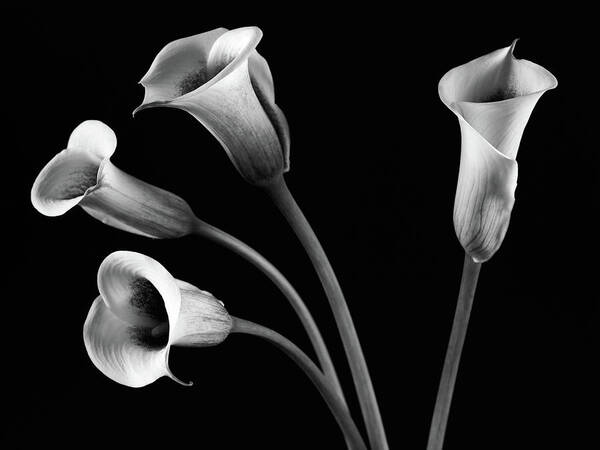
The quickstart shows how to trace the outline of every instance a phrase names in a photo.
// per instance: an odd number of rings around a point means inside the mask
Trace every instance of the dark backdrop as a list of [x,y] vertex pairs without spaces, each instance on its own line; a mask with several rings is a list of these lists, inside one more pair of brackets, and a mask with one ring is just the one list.
[[538,62],[556,75],[560,86],[542,97],[526,129],[519,154],[520,177],[510,230],[500,251],[483,267],[455,393],[445,449],[496,448],[589,448],[596,439],[598,408],[598,153],[595,124],[592,29],[565,30],[565,20],[515,23],[508,11],[496,11],[501,20],[436,10],[412,15],[383,9],[345,9],[330,13],[287,5],[268,14],[233,7],[189,9],[170,3],[127,18],[118,11],[22,11],[5,15],[4,70],[3,184],[4,262],[3,277],[2,434],[9,448],[161,448],[339,448],[345,446],[335,423],[318,394],[295,365],[266,342],[236,334],[215,348],[171,351],[171,367],[180,378],[196,383],[188,389],[164,378],[141,390],[122,387],[102,375],[88,359],[81,336],[84,319],[97,293],[96,270],[104,257],[119,248],[141,252],[161,261],[171,273],[217,295],[233,314],[273,327],[313,354],[302,328],[281,294],[253,267],[218,246],[192,237],[171,241],[153,241],[106,227],[77,208],[58,218],[43,217],[30,206],[29,191],[38,170],[65,145],[72,129],[84,119],[101,119],[116,131],[119,143],[113,162],[125,171],[186,198],[199,217],[235,235],[263,253],[292,281],[313,311],[332,352],[357,421],[359,413],[340,344],[323,293],[305,255],[280,216],[261,193],[243,182],[216,141],[190,116],[180,110],[156,109],[130,116],[144,94],[138,82],[163,44],[217,27],[261,26],[265,36],[257,49],[268,59],[275,79],[277,100],[290,122],[292,141],[288,184],[321,239],[345,291],[368,362],[392,448],[424,449],[457,293],[463,256],[452,227],[452,209],[459,162],[460,136],[457,120],[439,101],[436,84],[446,70],[520,39],[515,56]]

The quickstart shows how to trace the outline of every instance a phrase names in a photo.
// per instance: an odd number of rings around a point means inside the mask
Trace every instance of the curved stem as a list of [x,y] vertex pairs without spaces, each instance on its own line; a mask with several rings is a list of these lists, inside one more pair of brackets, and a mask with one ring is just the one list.
[[232,333],[241,333],[253,335],[260,337],[268,341],[277,347],[285,353],[301,368],[317,388],[332,412],[342,431],[350,449],[355,450],[366,450],[365,445],[356,426],[351,417],[347,408],[329,381],[308,357],[294,344],[286,338],[278,333],[270,329],[252,322],[233,317],[233,322]]
[[265,274],[279,289],[286,297],[297,314],[309,337],[324,373],[331,381],[343,404],[347,404],[330,355],[320,332],[309,310],[297,292],[285,277],[281,274],[277,268],[256,251],[238,239],[211,225],[197,219],[195,230],[196,234],[213,241],[231,250],[253,264]]
[[385,432],[371,380],[357,334],[345,299],[338,281],[327,257],[317,237],[288,189],[283,177],[264,188],[291,226],[304,247],[320,279],[333,312],[351,370],[356,390],[368,433],[371,446],[373,450],[384,450],[388,448]]
[[482,263],[475,263],[469,255],[465,254],[463,270],[459,294],[450,337],[446,353],[445,360],[438,391],[431,424],[427,450],[441,450],[443,446],[445,433],[458,369],[462,350],[464,343],[480,270]]

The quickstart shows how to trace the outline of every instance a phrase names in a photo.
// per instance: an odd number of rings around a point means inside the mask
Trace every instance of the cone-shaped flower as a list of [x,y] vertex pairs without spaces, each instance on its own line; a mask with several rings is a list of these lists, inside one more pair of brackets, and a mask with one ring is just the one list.
[[534,106],[545,91],[556,87],[558,81],[551,73],[542,67],[529,61],[516,59],[513,55],[516,39],[511,46],[495,51],[449,71],[439,82],[439,94],[445,105],[458,116],[462,136],[460,168],[454,208],[454,225],[459,240],[467,253],[477,262],[485,262],[499,249],[507,230],[514,201],[518,169],[516,157],[522,135]]
[[190,233],[193,229],[195,217],[188,204],[178,196],[130,176],[113,165],[110,159],[116,148],[116,137],[112,129],[100,121],[90,120],[82,122],[72,133],[66,148],[51,159],[38,175],[31,190],[31,202],[38,211],[47,216],[59,216],[78,204],[87,212],[104,223],[123,230],[146,236],[157,238],[174,238]]
[[174,345],[203,347],[218,344],[228,336],[232,326],[232,320],[222,304],[209,293],[201,290],[190,284],[173,278],[163,266],[153,259],[138,253],[123,251],[111,253],[101,264],[98,274],[98,286],[100,294],[93,303],[86,319],[83,331],[85,347],[94,365],[107,376],[118,383],[133,387],[144,386],[163,376],[168,376],[181,383],[170,371],[168,361],[170,346]]
[[267,61],[254,50],[263,35],[258,27],[247,27],[229,31],[222,28],[171,42],[159,52],[148,71],[140,82],[146,90],[143,102],[133,113],[151,107],[165,106],[185,110],[196,118],[216,137],[243,178],[254,185],[266,185],[289,169],[289,128],[284,115],[275,103],[273,80]]

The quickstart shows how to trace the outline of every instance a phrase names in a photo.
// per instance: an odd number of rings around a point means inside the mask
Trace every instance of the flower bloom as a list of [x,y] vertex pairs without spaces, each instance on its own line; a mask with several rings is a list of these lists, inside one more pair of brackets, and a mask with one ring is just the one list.
[[518,169],[516,157],[523,132],[534,107],[544,92],[557,86],[557,80],[551,73],[542,67],[529,61],[516,59],[513,55],[516,39],[511,46],[495,51],[449,71],[439,82],[439,95],[444,104],[458,117],[462,136],[460,167],[454,209],[454,225],[459,240],[467,253],[477,262],[483,262],[491,258],[501,245],[507,230],[514,201]]
[[41,171],[34,182],[31,192],[31,202],[38,211],[47,216],[59,216],[78,204],[88,213],[104,223],[123,230],[154,238],[174,238],[190,233],[193,229],[195,217],[187,203],[178,196],[130,176],[113,165],[110,159],[116,148],[116,137],[112,129],[100,121],[88,120],[80,124],[71,134],[66,149],[57,154]]
[[144,386],[163,376],[168,376],[181,383],[171,372],[168,365],[168,358],[171,345],[204,347],[218,344],[228,336],[232,326],[232,320],[222,304],[209,293],[201,290],[186,282],[174,279],[164,267],[152,258],[133,252],[120,251],[110,254],[102,263],[98,272],[98,286],[100,294],[93,302],[84,325],[83,334],[86,349],[94,365],[109,378],[121,384],[132,387]]
[[140,82],[146,90],[143,102],[133,113],[148,108],[162,106],[178,108],[188,112],[204,125],[217,139],[223,147],[234,165],[245,180],[256,185],[265,185],[278,178],[289,169],[289,129],[284,115],[275,103],[273,79],[267,62],[255,49],[263,34],[258,27],[247,27],[229,31],[221,28],[171,42],[159,52],[148,71]]

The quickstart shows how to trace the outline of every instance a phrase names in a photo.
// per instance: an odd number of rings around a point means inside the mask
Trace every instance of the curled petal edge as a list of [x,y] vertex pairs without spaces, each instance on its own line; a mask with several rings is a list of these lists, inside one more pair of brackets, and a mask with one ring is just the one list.
[[[262,36],[262,31],[256,27],[247,27],[234,30],[228,30],[221,28],[198,35],[171,42],[160,51],[146,74],[139,83],[145,88],[145,96],[142,104],[133,111],[134,116],[138,112],[147,108],[172,105],[176,107],[178,103],[185,103],[197,94],[210,88],[239,67],[248,57],[258,44]],[[165,73],[167,69],[161,69],[169,59],[176,57],[182,61],[186,60],[184,79],[181,79],[181,75],[174,71],[171,79],[157,82],[160,75]],[[194,66],[196,70],[206,71],[207,80],[184,94],[180,94],[186,77],[195,76]],[[243,45],[234,46],[238,53],[233,57],[232,53],[227,50],[232,50],[232,37],[238,33],[244,33],[246,38]],[[188,52],[187,44],[203,41],[201,46],[195,50],[200,52],[189,56],[176,54],[181,51]],[[201,56],[200,65],[198,69],[198,56]],[[165,89],[163,93],[159,93],[161,89]],[[168,59],[165,55],[171,55]]]
[[161,349],[148,349],[138,345],[132,337],[135,331],[131,326],[114,315],[101,296],[97,296],[88,313],[83,329],[84,343],[88,354],[94,365],[105,375],[116,382],[129,387],[143,387],[155,381],[162,376],[167,376],[179,383],[185,385],[192,384],[183,382],[173,375],[168,365],[169,346]]
[[112,129],[100,121],[94,120],[86,120],[77,126],[71,134],[66,149],[55,155],[40,172],[33,183],[30,198],[33,206],[41,213],[47,216],[60,216],[78,204],[90,189],[94,188],[97,184],[98,175],[102,162],[113,154],[116,148],[116,136]]
[[81,202],[88,191],[97,185],[97,175],[100,168],[100,162],[87,152],[74,149],[65,149],[53,157],[37,176],[33,184],[30,196],[32,204],[36,210],[44,215],[53,217],[60,216]]
[[169,43],[160,50],[146,73],[139,82],[145,89],[145,95],[141,106],[134,111],[134,116],[137,111],[144,109],[145,104],[167,102],[180,96],[181,83],[183,82],[182,75],[192,81],[193,77],[205,77],[197,70],[204,71],[210,50],[215,40],[229,30],[222,28],[218,28],[207,32],[173,41]]
[[[116,251],[107,256],[100,265],[97,277],[98,288],[100,293],[113,313],[126,322],[133,324],[140,323],[139,311],[135,310],[131,302],[133,291],[132,283],[140,279],[149,281],[162,298],[169,323],[176,323],[181,305],[181,295],[178,287],[170,273],[156,260],[140,253],[128,251]],[[173,331],[169,330],[169,341]],[[149,320],[146,325],[152,325]]]

